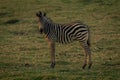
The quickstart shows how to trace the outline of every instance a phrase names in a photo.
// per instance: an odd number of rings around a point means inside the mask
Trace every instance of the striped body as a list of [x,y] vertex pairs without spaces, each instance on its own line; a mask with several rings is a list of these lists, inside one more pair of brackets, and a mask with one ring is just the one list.
[[86,41],[87,40],[88,40],[89,31],[87,26],[78,22],[73,22],[75,23],[67,24],[58,24],[50,23],[46,23],[44,27],[44,32],[46,36],[47,37],[52,40],[56,42],[62,43],[65,44],[69,43],[75,40],[82,42]]
[[92,64],[91,59],[90,43],[90,33],[88,27],[86,25],[79,22],[75,22],[68,24],[59,24],[53,23],[51,19],[47,18],[45,12],[44,14],[41,12],[40,12],[35,15],[38,17],[39,21],[39,31],[40,33],[44,33],[47,40],[51,48],[51,68],[54,68],[55,64],[55,42],[61,43],[64,44],[71,43],[72,41],[76,41],[75,40],[80,42],[81,44],[81,45],[85,51],[85,57],[84,64],[82,68],[84,69],[86,67],[87,61],[87,56],[89,59],[89,63],[88,61],[89,65],[88,68],[90,68]]

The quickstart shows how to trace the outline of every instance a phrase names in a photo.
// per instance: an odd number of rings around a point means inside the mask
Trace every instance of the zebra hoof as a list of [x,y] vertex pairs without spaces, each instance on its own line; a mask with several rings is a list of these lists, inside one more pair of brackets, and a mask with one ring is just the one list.
[[53,68],[55,67],[55,63],[51,63],[50,68],[54,69]]
[[87,64],[84,64],[82,67],[82,69],[86,69],[85,68]]
[[88,67],[88,69],[91,69],[92,63],[90,63]]

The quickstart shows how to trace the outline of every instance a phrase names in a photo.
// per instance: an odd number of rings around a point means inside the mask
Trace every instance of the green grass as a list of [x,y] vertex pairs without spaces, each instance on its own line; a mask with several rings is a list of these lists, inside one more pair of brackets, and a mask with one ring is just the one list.
[[[118,0],[56,0],[4,0],[0,0],[0,80],[89,80],[120,80],[120,75],[119,77],[120,71],[120,44],[120,14],[120,1]],[[91,41],[92,47],[91,45],[92,53],[93,65],[91,70],[86,69],[84,70],[81,68],[83,64],[84,56],[84,52],[79,43],[78,42],[74,42],[70,44],[66,45],[56,44],[56,64],[55,69],[51,69],[49,68],[50,64],[50,51],[46,41],[45,40],[42,35],[39,34],[38,29],[37,19],[35,15],[39,10],[42,11],[46,12],[47,14],[54,22],[59,23],[66,23],[79,20],[79,21],[83,22],[88,25],[89,25],[91,32]]]

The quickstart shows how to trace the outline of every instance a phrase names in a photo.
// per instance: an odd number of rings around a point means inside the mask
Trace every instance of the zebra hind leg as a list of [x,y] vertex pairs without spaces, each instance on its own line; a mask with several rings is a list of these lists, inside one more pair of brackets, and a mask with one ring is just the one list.
[[[82,69],[85,69],[86,66],[87,65],[87,53],[86,53],[86,50],[85,50],[85,55],[84,55],[85,56],[85,59],[84,59],[84,64],[83,64]],[[84,48],[85,49],[85,48]]]
[[90,69],[92,65],[91,56],[91,51],[89,46],[88,49],[89,60],[88,65],[89,63],[88,69]]
[[83,47],[85,51],[85,55],[84,64],[82,67],[84,70],[87,64],[87,56],[89,58],[88,61],[89,59],[88,64],[89,64],[88,69],[90,69],[92,65],[91,57],[91,53],[89,45],[87,43],[83,43],[85,44],[82,44],[82,48]]

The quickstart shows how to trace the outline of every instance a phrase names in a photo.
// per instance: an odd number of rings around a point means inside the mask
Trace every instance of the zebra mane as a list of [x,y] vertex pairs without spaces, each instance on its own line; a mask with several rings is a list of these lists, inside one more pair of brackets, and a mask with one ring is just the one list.
[[53,22],[53,20],[47,17],[46,17],[48,22]]

